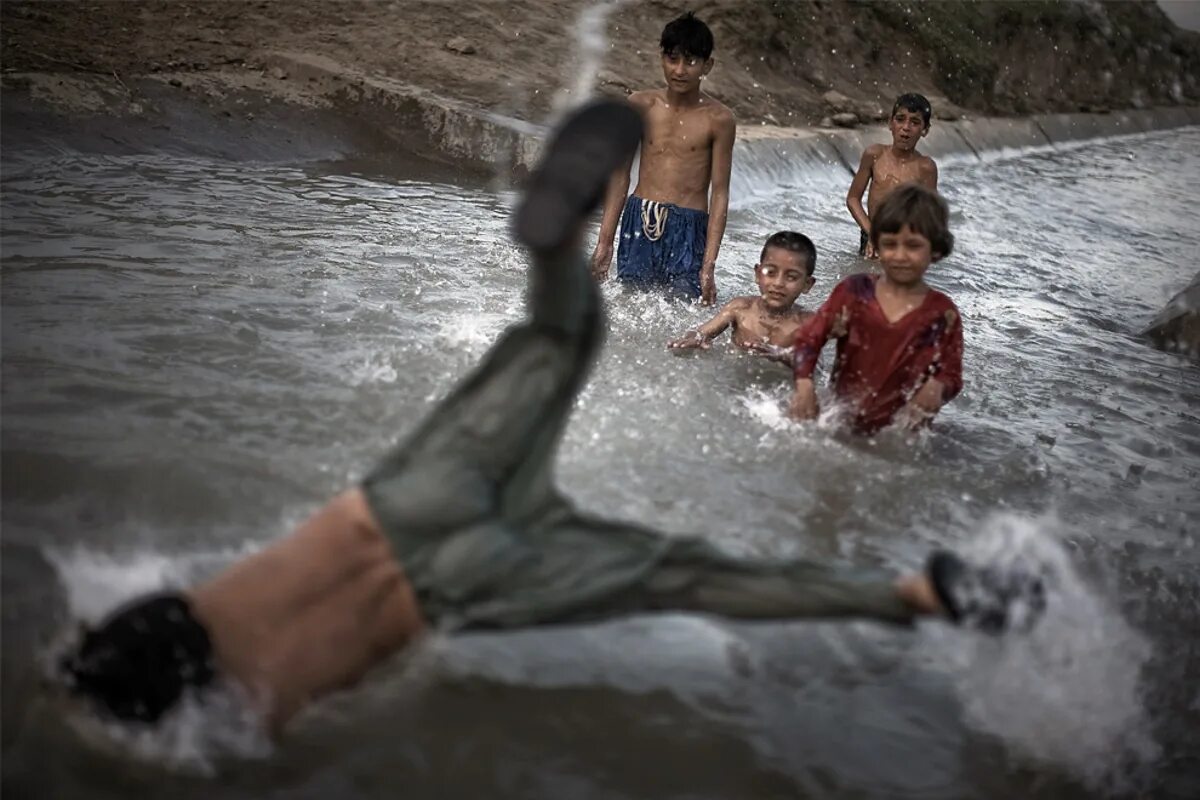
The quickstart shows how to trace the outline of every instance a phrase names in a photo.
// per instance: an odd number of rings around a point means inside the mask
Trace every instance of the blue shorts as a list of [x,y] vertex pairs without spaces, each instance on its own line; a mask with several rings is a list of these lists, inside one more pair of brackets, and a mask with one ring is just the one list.
[[631,195],[627,201],[622,215],[617,256],[617,278],[623,282],[644,289],[666,288],[671,296],[694,299],[701,296],[700,276],[706,245],[709,214],[705,212],[642,199]]

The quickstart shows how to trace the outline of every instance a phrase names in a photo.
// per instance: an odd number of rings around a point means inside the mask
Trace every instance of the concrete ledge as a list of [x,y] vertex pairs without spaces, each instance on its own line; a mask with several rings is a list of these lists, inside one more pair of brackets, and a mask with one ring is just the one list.
[[[274,62],[300,78],[319,77],[345,84],[334,96],[338,105],[349,106],[381,126],[388,134],[423,155],[478,171],[523,173],[535,163],[546,127],[488,112],[399,81],[355,73],[330,60],[315,56],[276,52]],[[1198,124],[1200,107],[1176,107],[1105,114],[1052,114],[1021,118],[984,118],[935,123],[921,148],[935,158],[951,162],[1001,156],[1017,151],[1075,141]],[[811,168],[827,169],[839,165],[853,173],[867,145],[891,141],[885,125],[841,131],[754,125],[739,131],[734,158],[735,182],[770,180]]]
[[[277,51],[267,57],[265,71],[212,71],[196,74],[147,76],[142,83],[196,90],[197,98],[257,95],[301,112],[308,106],[358,123],[400,152],[451,165],[457,169],[488,175],[522,175],[536,161],[547,127],[491,112],[395,79],[363,73],[322,56]],[[1200,106],[1125,111],[1108,114],[1044,114],[1026,118],[986,118],[936,122],[920,147],[942,163],[969,162],[1036,148],[1046,148],[1082,140],[1200,124]],[[866,146],[891,141],[885,124],[853,129],[824,129],[748,126],[739,130],[734,159],[734,183],[778,181],[804,171],[855,170]],[[69,117],[149,118],[153,114],[126,85],[103,76],[60,76],[37,73],[26,76],[6,76],[6,88],[23,81],[33,100]]]
[[732,190],[738,197],[753,194],[764,187],[793,181],[797,172],[826,173],[839,173],[844,168],[849,168],[832,140],[814,131],[801,131],[780,128],[775,130],[777,135],[756,135],[752,131],[745,137],[740,137],[735,144],[733,184]]
[[285,70],[295,80],[325,82],[330,88],[330,98],[335,106],[368,119],[390,137],[417,154],[474,171],[492,171],[506,168],[520,172],[535,160],[546,131],[542,126],[479,109],[457,100],[440,96],[423,88],[388,78],[362,74],[321,56],[279,52],[271,55],[267,63]]
[[[990,118],[934,123],[920,148],[944,165],[1000,157],[1031,149],[1046,149],[1088,139],[1132,134],[1196,124],[1192,119],[1200,117],[1200,107],[1179,107],[1101,114],[1049,114],[1020,119]],[[736,192],[752,193],[761,188],[762,182],[796,175],[808,166],[840,167],[852,173],[856,170],[863,150],[871,144],[891,142],[886,126],[876,125],[869,128],[842,130],[820,130],[759,126],[740,131],[735,145],[733,185]]]
[[965,120],[951,123],[979,156],[998,154],[1035,147],[1044,147],[1050,145],[1051,141],[1035,121],[1027,118],[1017,119],[994,119],[986,118],[978,120]]
[[1097,138],[1108,134],[1110,121],[1100,115],[1086,114],[1039,114],[1031,118],[1041,129],[1049,140],[1056,143]]

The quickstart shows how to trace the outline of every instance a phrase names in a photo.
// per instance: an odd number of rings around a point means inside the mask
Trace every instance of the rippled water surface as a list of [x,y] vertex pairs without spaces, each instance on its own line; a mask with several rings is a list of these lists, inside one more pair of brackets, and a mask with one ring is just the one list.
[[[1200,182],[1200,129],[1187,129],[942,169],[958,248],[929,275],[963,310],[966,337],[965,390],[922,441],[852,439],[823,424],[785,423],[786,371],[722,349],[679,357],[662,345],[710,312],[608,287],[609,343],[567,433],[560,480],[583,506],[678,532],[702,532],[732,550],[916,568],[932,546],[951,545],[999,558],[1028,553],[1054,564],[1061,578],[1050,615],[1031,637],[988,641],[931,624],[910,632],[863,624],[742,625],[688,616],[631,619],[593,627],[447,639],[389,665],[362,691],[318,705],[273,749],[239,737],[229,720],[190,718],[136,746],[147,758],[114,753],[27,680],[36,634],[73,617],[92,618],[144,588],[193,580],[281,533],[382,456],[522,312],[525,262],[505,234],[511,196],[480,188],[348,174],[348,168],[223,162],[162,155],[116,156],[6,147],[3,175],[3,495],[6,664],[4,787],[75,797],[671,797],[1085,798],[1105,793],[1194,798],[1200,791],[1200,557],[1195,546],[1200,460],[1200,366],[1149,348],[1135,333],[1195,271],[1194,187]],[[780,185],[740,185],[717,275],[722,298],[753,291],[752,269],[765,236],[784,227],[810,234],[821,252],[810,306],[863,263],[851,254],[858,236],[843,206],[847,175],[799,172]]]

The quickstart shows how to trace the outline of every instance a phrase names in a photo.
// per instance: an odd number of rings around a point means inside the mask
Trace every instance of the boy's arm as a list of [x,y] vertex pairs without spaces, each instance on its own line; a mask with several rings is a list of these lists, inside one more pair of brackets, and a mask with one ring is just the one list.
[[848,191],[846,202],[852,216],[861,229],[869,234],[871,229],[870,218],[862,202],[862,198],[871,178],[875,162],[882,149],[882,145],[871,145],[864,150],[857,170]]
[[[607,185],[597,243],[590,262],[592,274],[598,281],[607,278],[613,255],[613,242],[619,222],[622,209],[628,195],[632,158],[628,163],[624,164],[613,173]],[[648,93],[637,92],[629,96],[629,103],[645,116],[648,106]]]
[[821,350],[836,326],[840,323],[845,324],[849,316],[847,281],[842,281],[833,291],[828,299],[817,312],[806,320],[797,331],[793,359],[795,390],[788,413],[792,418],[800,420],[815,419],[819,413],[819,407],[812,378]]
[[605,196],[603,210],[597,243],[590,262],[592,274],[598,280],[606,279],[610,268],[613,255],[613,242],[619,222],[622,209],[628,193],[632,160],[618,168],[609,180]]
[[700,276],[702,301],[707,304],[715,302],[717,294],[715,282],[715,267],[727,222],[732,155],[732,151],[736,135],[736,123],[731,112],[724,110],[716,119],[711,161],[711,188],[706,245]]
[[760,356],[768,360],[777,362],[792,367],[794,364],[794,349],[789,347],[785,347],[772,344],[768,342],[755,342],[747,345],[745,349],[752,354]]
[[744,304],[744,298],[735,298],[723,306],[716,316],[703,325],[668,343],[668,348],[677,349],[708,348],[712,340],[721,334],[735,321],[738,309]]
[[937,187],[939,174],[936,164],[932,158],[927,157],[922,164],[920,174],[922,184],[933,191],[937,191]]

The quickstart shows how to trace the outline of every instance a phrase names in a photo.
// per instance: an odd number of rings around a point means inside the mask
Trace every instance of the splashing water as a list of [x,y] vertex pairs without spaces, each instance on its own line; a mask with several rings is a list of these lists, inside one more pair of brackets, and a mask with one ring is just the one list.
[[1045,615],[1028,634],[999,637],[940,635],[952,659],[955,682],[969,727],[999,737],[1023,757],[1065,768],[1094,790],[1128,791],[1139,768],[1149,765],[1160,752],[1150,733],[1150,720],[1144,705],[1140,677],[1153,652],[1148,642],[1082,581],[1056,534],[1062,524],[1051,520],[998,515],[985,522],[982,534],[964,549],[966,557],[1004,569],[1039,567],[1047,579],[1048,599]]
[[610,0],[589,6],[581,12],[574,29],[576,44],[575,51],[579,57],[579,68],[572,88],[562,91],[556,96],[554,106],[556,115],[575,105],[582,103],[592,94],[609,41],[606,30],[608,17],[615,10],[625,4],[628,0]]
[[262,727],[259,718],[241,691],[229,686],[205,689],[203,702],[191,695],[186,696],[174,709],[153,727],[104,721],[91,714],[75,714],[68,719],[73,728],[96,747],[121,752],[140,760],[180,773],[209,777],[217,774],[220,760],[224,758],[263,759],[271,755],[273,747]]
[[[251,704],[242,691],[229,684],[205,689],[203,701],[190,694],[155,726],[129,725],[101,718],[84,710],[82,705],[68,704],[62,717],[68,726],[98,750],[120,753],[182,773],[211,776],[217,773],[219,758],[255,759],[268,757],[273,749]],[[142,551],[121,557],[80,548],[47,551],[65,589],[72,618],[95,624],[120,604],[139,594],[187,584],[205,574],[248,553],[254,547],[249,544],[242,548],[172,556]],[[63,630],[40,655],[41,671],[48,677],[54,674],[56,658],[70,643],[72,632]]]

